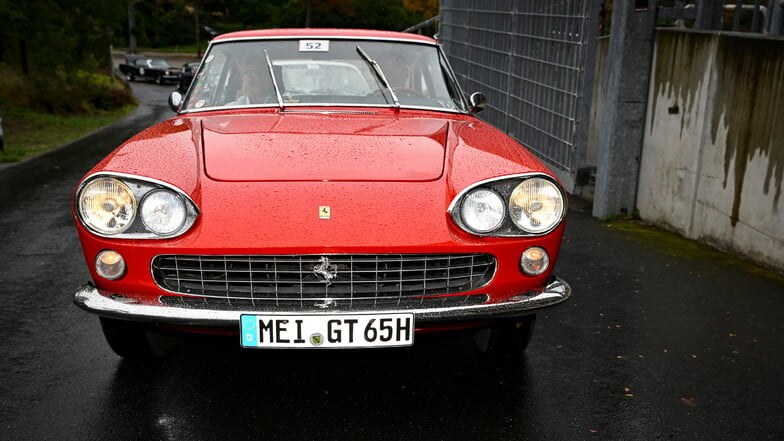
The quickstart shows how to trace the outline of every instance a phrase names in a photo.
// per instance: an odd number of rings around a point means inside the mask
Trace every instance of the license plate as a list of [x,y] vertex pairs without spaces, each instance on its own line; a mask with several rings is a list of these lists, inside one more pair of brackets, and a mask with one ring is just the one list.
[[317,315],[242,315],[240,321],[242,346],[250,348],[360,348],[409,346],[413,344],[414,334],[414,313],[401,313],[399,314],[353,314]]

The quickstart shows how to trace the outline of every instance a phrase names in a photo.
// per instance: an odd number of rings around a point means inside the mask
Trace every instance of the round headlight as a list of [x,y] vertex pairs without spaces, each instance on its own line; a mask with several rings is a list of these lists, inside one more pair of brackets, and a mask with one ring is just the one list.
[[485,233],[490,232],[498,228],[504,222],[505,210],[504,203],[501,197],[494,191],[487,189],[477,189],[469,193],[464,199],[461,205],[460,212],[461,218],[464,224],[471,230],[477,233]]
[[548,180],[540,178],[531,178],[520,183],[512,192],[509,203],[510,216],[516,226],[527,232],[536,234],[550,231],[561,221],[565,208],[563,196],[556,184]]
[[104,235],[113,235],[121,233],[128,229],[132,223],[136,212],[136,198],[127,185],[118,179],[102,177],[93,180],[83,187],[78,197],[78,210],[81,219],[87,228]]
[[176,233],[185,223],[187,215],[187,209],[183,200],[178,195],[171,191],[167,190],[155,190],[146,195],[141,203],[140,210],[141,218],[143,223],[148,230],[158,235],[165,236]]

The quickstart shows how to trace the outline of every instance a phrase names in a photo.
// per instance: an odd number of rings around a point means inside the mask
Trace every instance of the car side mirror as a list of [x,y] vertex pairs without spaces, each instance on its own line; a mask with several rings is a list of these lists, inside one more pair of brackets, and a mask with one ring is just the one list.
[[175,90],[170,95],[168,99],[169,108],[176,113],[178,113],[183,102],[183,96],[180,92]]
[[480,92],[475,92],[471,94],[469,99],[471,107],[471,113],[477,113],[485,109],[487,104],[487,100],[485,96]]

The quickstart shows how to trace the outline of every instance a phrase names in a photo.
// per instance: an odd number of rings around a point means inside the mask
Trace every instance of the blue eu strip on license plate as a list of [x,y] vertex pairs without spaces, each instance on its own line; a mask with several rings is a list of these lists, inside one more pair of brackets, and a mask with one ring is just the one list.
[[242,315],[240,320],[241,336],[241,346],[249,348],[360,348],[409,346],[413,344],[414,334],[414,313],[395,313],[393,314],[339,314],[327,315],[321,314],[279,315],[275,314],[265,315]]

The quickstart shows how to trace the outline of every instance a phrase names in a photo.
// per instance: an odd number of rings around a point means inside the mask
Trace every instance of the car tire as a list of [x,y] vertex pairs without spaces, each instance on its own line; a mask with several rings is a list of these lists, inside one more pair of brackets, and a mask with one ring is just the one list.
[[514,362],[522,359],[532,337],[535,325],[536,315],[530,315],[510,320],[502,321],[477,331],[474,335],[474,341],[478,350],[482,353],[485,358],[495,361],[506,362]]
[[126,73],[126,79],[130,82],[134,81],[135,78],[134,78],[133,74],[128,73],[127,75]]
[[158,75],[157,77],[156,75],[155,82],[156,84],[161,85],[163,83],[162,78],[162,76]]
[[150,331],[143,326],[137,323],[103,317],[100,317],[101,326],[106,340],[111,348],[117,355],[130,360],[149,360],[161,357],[167,353],[173,345],[171,341],[162,336]]

